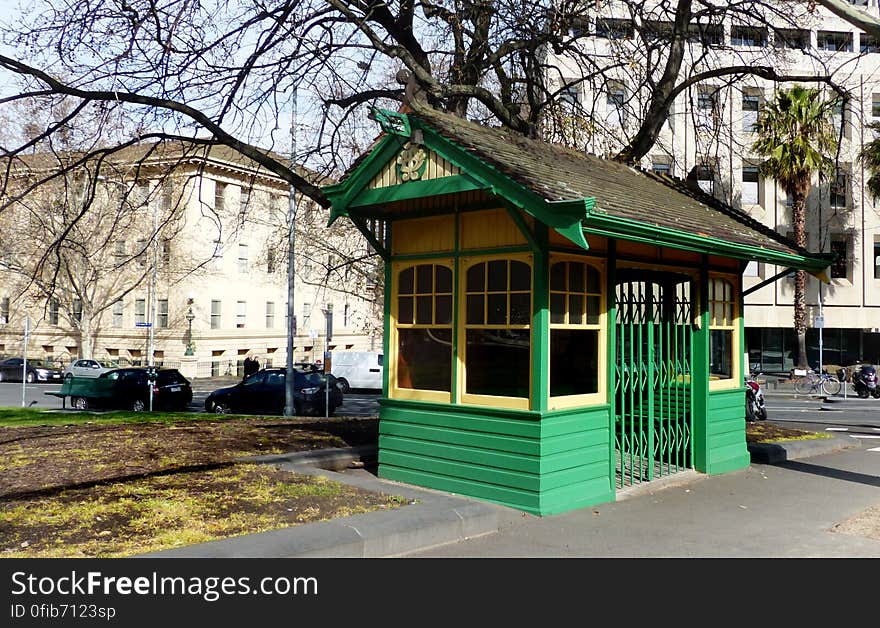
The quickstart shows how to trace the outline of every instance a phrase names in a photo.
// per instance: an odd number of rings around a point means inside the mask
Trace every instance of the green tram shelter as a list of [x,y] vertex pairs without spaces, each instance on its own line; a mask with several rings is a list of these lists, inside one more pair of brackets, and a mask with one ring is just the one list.
[[831,259],[808,252],[739,211],[678,181],[420,107],[418,113],[372,112],[385,132],[339,183],[324,189],[332,203],[331,222],[344,215],[354,222],[385,261],[385,379],[380,413],[379,476],[492,501],[543,516],[614,500],[618,490],[689,468],[715,475],[749,466],[745,435],[741,274],[750,259],[821,275]]

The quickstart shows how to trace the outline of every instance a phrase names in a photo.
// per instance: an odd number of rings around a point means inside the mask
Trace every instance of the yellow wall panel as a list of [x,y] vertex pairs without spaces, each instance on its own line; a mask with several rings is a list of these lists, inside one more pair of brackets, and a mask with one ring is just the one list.
[[[509,215],[506,209],[492,209],[465,213],[461,215],[461,249],[481,249],[526,244],[527,241]],[[533,219],[528,216],[525,221],[532,227]]]
[[392,236],[392,248],[393,254],[412,254],[429,253],[454,250],[455,241],[454,215],[442,215],[438,216],[394,221]]

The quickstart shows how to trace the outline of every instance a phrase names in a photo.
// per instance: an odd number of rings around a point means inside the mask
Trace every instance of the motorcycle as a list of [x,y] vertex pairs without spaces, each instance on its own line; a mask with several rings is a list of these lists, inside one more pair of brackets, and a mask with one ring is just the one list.
[[745,378],[746,392],[746,422],[754,422],[760,420],[766,420],[767,414],[765,404],[764,393],[757,380],[757,376],[753,375]]
[[863,365],[853,372],[852,379],[853,389],[859,397],[865,399],[871,396],[875,398],[880,398],[880,385],[878,385],[878,378],[876,370],[872,365]]

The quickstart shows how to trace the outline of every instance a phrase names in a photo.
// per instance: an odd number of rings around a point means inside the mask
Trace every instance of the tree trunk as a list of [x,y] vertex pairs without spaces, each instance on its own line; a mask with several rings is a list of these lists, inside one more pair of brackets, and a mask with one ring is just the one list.
[[[794,307],[794,325],[798,346],[796,367],[800,369],[808,369],[808,363],[806,349],[806,273],[802,270],[796,271],[795,282]],[[806,248],[805,213],[806,198],[809,191],[809,181],[796,186],[792,191],[793,195],[792,218],[793,239],[801,248]]]
[[85,359],[90,359],[93,357],[94,343],[94,339],[92,331],[91,318],[83,311],[80,322],[80,358]]

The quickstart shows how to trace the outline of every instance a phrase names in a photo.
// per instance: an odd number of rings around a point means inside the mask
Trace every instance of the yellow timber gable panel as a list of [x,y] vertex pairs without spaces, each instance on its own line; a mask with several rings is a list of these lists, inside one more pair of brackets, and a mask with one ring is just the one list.
[[[496,209],[470,212],[461,215],[461,246],[462,250],[473,249],[494,248],[506,246],[525,245],[527,241],[506,210],[500,208]],[[535,220],[528,216],[523,218],[531,228]]]
[[447,161],[435,152],[429,150],[424,147],[407,143],[394,159],[390,160],[379,174],[368,185],[369,189],[383,188],[402,184],[410,181],[421,180],[432,180],[461,174],[461,170],[453,164]]
[[395,221],[392,242],[392,252],[396,255],[430,253],[452,251],[455,247],[455,216],[447,213],[446,215],[402,220]]

